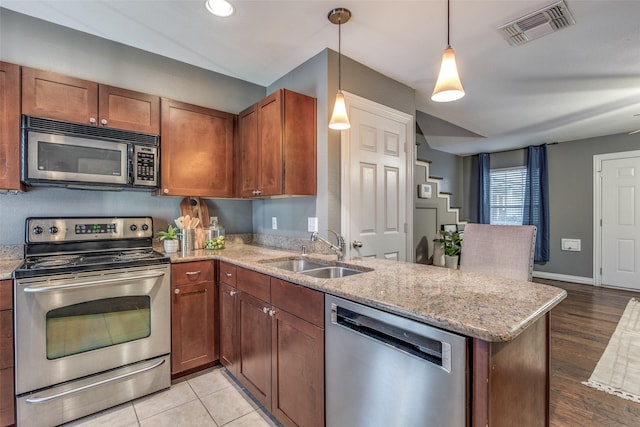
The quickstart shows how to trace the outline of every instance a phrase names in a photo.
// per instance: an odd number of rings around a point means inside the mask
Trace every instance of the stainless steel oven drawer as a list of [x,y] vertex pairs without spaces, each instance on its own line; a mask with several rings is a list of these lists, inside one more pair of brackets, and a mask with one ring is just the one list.
[[170,387],[170,359],[169,354],[161,357],[136,363],[50,388],[21,396],[17,400],[17,426],[42,427],[55,426],[102,410],[134,399],[156,391]]

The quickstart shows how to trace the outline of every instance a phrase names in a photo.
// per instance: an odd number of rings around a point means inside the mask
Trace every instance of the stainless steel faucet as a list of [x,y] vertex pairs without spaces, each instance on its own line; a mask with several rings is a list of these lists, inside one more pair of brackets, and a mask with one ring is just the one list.
[[334,251],[337,255],[338,261],[342,261],[344,257],[345,245],[345,241],[343,237],[339,234],[332,230],[327,230],[332,233],[336,236],[337,242],[337,246],[333,244],[319,235],[318,232],[313,232],[310,240],[313,242],[320,241],[328,245],[330,249]]

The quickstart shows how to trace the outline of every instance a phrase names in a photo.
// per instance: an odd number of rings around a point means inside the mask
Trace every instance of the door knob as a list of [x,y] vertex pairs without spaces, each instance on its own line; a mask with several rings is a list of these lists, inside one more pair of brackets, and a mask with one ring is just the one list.
[[352,247],[355,248],[361,248],[363,245],[364,244],[360,241],[354,240],[352,243]]

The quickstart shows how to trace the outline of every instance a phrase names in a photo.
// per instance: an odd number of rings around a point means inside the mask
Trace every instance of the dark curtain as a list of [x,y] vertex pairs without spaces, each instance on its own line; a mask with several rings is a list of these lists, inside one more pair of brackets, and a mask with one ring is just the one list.
[[478,181],[479,185],[478,192],[478,222],[481,224],[490,224],[490,155],[487,153],[478,153],[478,167],[479,177]]
[[549,207],[548,184],[548,171],[547,162],[546,145],[529,146],[527,150],[527,175],[526,179],[523,221],[523,225],[533,225],[537,227],[537,235],[534,259],[535,263],[545,263],[549,261],[549,242],[550,238],[549,227]]

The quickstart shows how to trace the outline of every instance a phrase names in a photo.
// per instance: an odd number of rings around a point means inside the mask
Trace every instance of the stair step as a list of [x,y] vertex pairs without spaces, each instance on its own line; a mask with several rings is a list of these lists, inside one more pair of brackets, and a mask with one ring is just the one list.
[[442,192],[442,191],[438,193],[441,195],[453,195],[453,193],[451,192]]
[[429,176],[429,179],[438,180],[444,180],[444,178],[443,177],[433,176]]
[[420,158],[416,158],[417,161],[425,162],[426,163],[430,163],[428,164],[432,163],[432,161],[425,159]]

